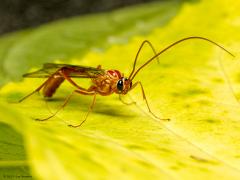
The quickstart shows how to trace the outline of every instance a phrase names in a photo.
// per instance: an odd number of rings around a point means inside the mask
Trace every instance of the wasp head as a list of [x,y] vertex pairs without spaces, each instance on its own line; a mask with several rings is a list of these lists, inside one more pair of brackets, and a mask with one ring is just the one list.
[[120,94],[127,94],[127,92],[131,89],[132,85],[132,81],[130,79],[124,77],[120,78],[117,82],[117,86],[116,84],[117,90],[117,92],[115,93]]

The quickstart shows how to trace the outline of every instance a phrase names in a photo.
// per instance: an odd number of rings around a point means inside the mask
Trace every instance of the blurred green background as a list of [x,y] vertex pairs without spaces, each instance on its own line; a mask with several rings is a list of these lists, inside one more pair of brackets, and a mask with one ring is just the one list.
[[0,30],[0,34],[2,34],[18,30],[25,28],[35,27],[41,24],[60,19],[67,18],[79,15],[94,13],[98,13],[128,6],[136,4],[151,2],[157,0],[114,0],[116,1],[108,0],[98,0],[100,1],[92,0],[87,1],[83,0],[48,0],[50,1],[36,0],[31,1],[25,0],[1,0],[0,13],[0,19],[1,25]]

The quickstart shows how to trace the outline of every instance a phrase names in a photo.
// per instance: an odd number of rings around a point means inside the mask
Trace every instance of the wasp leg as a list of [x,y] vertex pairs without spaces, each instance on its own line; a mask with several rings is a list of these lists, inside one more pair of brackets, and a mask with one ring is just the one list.
[[40,121],[44,121],[48,120],[53,117],[61,110],[65,107],[73,95],[74,93],[78,93],[86,95],[91,95],[95,94],[92,92],[88,92],[86,89],[85,91],[81,90],[74,90],[65,100],[63,104],[50,116],[46,118],[40,119],[36,119],[34,120]]
[[146,103],[149,113],[150,113],[156,118],[160,120],[168,121],[171,119],[167,118],[163,118],[165,119],[159,117],[152,112],[148,103],[144,90],[142,83],[140,81],[136,82],[132,87],[131,90],[137,86],[139,84],[141,88],[143,98]]
[[23,101],[29,97],[37,92],[38,92],[45,86],[48,81],[49,77],[46,81],[35,90],[21,99],[18,101],[19,103]]
[[119,99],[123,104],[128,105],[132,105],[137,103],[135,101],[129,102],[125,102],[122,98],[122,96],[123,95],[119,94]]
[[[85,89],[77,85],[68,75],[64,70],[59,70],[58,73],[66,80],[78,89],[76,90],[75,90],[65,99],[64,103],[60,106],[56,112],[55,112],[50,116],[46,118],[40,119],[34,119],[40,121],[44,121],[48,120],[53,117],[61,110],[66,106],[70,99],[73,95],[75,93],[79,93],[85,95],[94,95],[94,100],[90,107],[86,117],[85,117],[84,121],[80,124],[75,126],[74,125],[70,125],[68,126],[74,127],[78,127],[82,125],[86,120],[93,107],[94,106],[96,97],[95,97],[97,93],[94,91],[94,87],[91,86],[89,89]],[[42,87],[46,84],[48,80],[45,82],[38,88],[30,94],[22,99],[21,101],[25,99],[30,96],[36,92],[40,91]]]
[[93,100],[90,106],[89,107],[87,114],[85,117],[85,118],[80,124],[76,125],[67,125],[70,127],[74,127],[75,128],[79,127],[86,121],[88,116],[93,109],[94,106],[96,101],[96,97],[97,93],[96,92],[92,95],[94,96],[93,99]]
[[75,87],[79,90],[82,90],[87,92],[88,90],[85,89],[76,84],[69,76],[64,70],[60,70],[59,72],[60,76],[61,74],[65,80],[66,80]]

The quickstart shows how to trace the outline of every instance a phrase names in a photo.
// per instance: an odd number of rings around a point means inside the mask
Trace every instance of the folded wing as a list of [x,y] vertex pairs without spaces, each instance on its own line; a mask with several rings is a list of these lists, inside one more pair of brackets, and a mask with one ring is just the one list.
[[105,70],[98,68],[83,66],[74,65],[64,64],[47,63],[43,65],[42,69],[29,73],[24,74],[23,77],[32,78],[47,78],[54,74],[61,69],[63,69],[63,68],[68,72],[68,76],[70,77],[77,78],[95,78],[100,75],[103,75],[105,72]]

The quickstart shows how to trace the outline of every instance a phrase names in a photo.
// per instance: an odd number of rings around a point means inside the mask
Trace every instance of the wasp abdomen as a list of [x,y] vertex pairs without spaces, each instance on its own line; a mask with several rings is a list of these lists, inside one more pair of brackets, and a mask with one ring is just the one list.
[[56,91],[57,89],[61,84],[64,80],[64,78],[62,76],[58,75],[54,74],[56,75],[54,75],[50,77],[49,78],[46,83],[43,89],[43,93],[44,97],[52,97],[52,96]]

